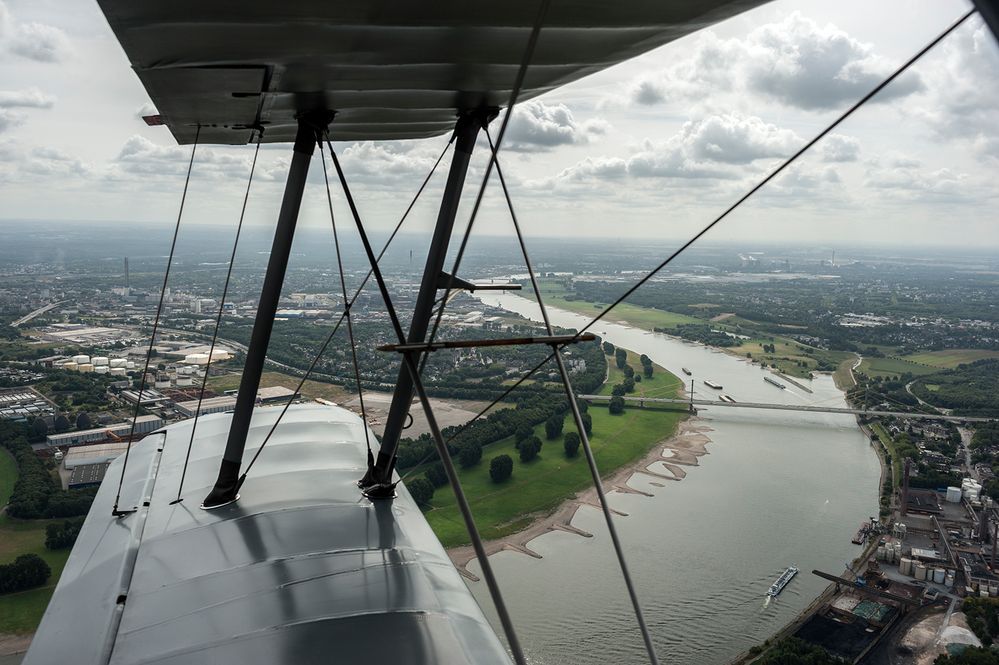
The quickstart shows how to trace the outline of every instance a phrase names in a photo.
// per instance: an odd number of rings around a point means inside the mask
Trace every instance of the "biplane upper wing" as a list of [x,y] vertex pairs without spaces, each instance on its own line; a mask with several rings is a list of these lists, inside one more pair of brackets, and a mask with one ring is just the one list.
[[[439,135],[453,130],[456,110],[506,105],[538,12],[538,0],[413,2],[409,0],[300,0],[278,3],[259,0],[140,2],[129,0],[98,0],[101,7],[159,114],[180,144],[193,143],[197,125],[201,125],[201,143],[246,144],[255,125],[266,127],[264,142],[294,141],[297,114],[315,110],[336,110],[333,137],[348,140],[410,139]],[[702,0],[698,2],[659,0],[557,0],[551,5],[519,99],[529,99],[762,4],[763,0]]]

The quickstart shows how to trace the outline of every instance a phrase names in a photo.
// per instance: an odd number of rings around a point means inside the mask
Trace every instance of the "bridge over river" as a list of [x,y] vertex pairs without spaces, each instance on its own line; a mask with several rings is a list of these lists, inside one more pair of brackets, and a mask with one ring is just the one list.
[[[643,407],[647,404],[679,404],[691,406],[702,406],[740,408],[848,414],[885,417],[890,416],[899,418],[948,421],[961,423],[972,422],[989,422],[996,418],[906,412],[817,406],[811,405],[794,405],[712,400],[707,399],[659,398],[632,396],[624,396],[625,403],[636,403]],[[604,395],[578,395],[579,398],[589,401],[608,402],[613,397]]]

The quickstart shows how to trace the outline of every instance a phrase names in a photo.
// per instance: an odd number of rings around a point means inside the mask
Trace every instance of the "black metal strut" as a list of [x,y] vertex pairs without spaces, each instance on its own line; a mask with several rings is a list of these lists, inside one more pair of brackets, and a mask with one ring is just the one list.
[[236,500],[241,482],[239,474],[252,414],[285,275],[311,159],[315,149],[317,131],[324,132],[333,116],[332,111],[300,115],[293,154],[257,311],[238,392],[225,450],[215,486],[203,502],[202,507],[206,509],[216,508]]
[[[438,290],[464,182],[472,152],[479,131],[497,116],[499,110],[490,108],[464,112],[460,115],[455,128],[456,141],[450,169],[413,314],[407,339],[408,343],[421,343],[425,339]],[[372,499],[383,495],[377,488],[384,488],[384,497],[395,496],[391,481],[399,439],[414,397],[414,384],[410,373],[404,364],[400,370],[375,465],[358,483]]]

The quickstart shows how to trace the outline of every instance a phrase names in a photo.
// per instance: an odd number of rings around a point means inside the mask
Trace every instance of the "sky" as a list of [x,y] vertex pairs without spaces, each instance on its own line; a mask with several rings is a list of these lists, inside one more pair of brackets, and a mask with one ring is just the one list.
[[[500,158],[520,221],[529,235],[681,240],[692,235],[971,7],[965,0],[778,0],[520,105],[514,112]],[[712,232],[711,241],[991,247],[999,244],[999,75],[999,46],[976,15]],[[140,117],[155,110],[95,3],[66,0],[0,0],[0,225],[47,219],[79,224],[120,221],[131,234],[175,221],[191,148],[177,146],[166,128],[145,126]],[[447,138],[338,145],[365,223],[376,232],[393,227],[445,144]],[[248,176],[253,147],[200,146],[182,223],[236,225]],[[290,146],[269,146],[261,151],[247,210],[248,224],[274,226],[290,155]],[[512,228],[499,183],[492,178],[476,226],[476,236],[509,234]],[[312,226],[330,223],[318,161],[311,172],[300,223]],[[442,168],[406,223],[410,232],[432,227],[445,174]],[[481,143],[474,154],[457,226],[466,225],[488,152]],[[341,196],[334,191],[337,216],[348,215]]]

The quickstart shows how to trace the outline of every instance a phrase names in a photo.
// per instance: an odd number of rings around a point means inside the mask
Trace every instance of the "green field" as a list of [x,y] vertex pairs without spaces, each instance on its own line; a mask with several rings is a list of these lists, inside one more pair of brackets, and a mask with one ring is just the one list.
[[892,485],[893,491],[899,487],[901,470],[895,451],[894,441],[880,423],[874,423],[870,428],[879,438],[891,455],[891,469]]
[[912,362],[930,366],[934,368],[949,369],[954,368],[961,364],[969,363],[978,360],[990,358],[999,358],[999,351],[980,349],[951,349],[947,350],[922,352],[905,356],[904,359]]
[[5,449],[0,449],[0,507],[6,506],[12,492],[14,484],[17,479],[17,467],[13,456]]
[[[855,357],[852,353],[822,349],[807,346],[795,341],[776,336],[771,338],[748,340],[735,347],[728,347],[722,350],[744,358],[749,354],[754,361],[777,367],[779,371],[793,377],[810,378],[812,371],[817,371],[821,363],[838,368],[846,361],[854,362]],[[774,353],[764,353],[763,348],[764,343],[774,345]]]
[[[470,469],[459,470],[462,486],[468,498],[480,532],[485,539],[493,539],[516,532],[527,526],[537,514],[553,510],[563,501],[593,483],[582,451],[571,460],[565,456],[561,437],[547,441],[543,422],[533,429],[544,445],[538,458],[528,463],[520,462],[512,436],[491,444],[483,449],[482,462]],[[604,476],[644,456],[654,444],[672,436],[678,424],[687,414],[684,407],[660,409],[627,408],[624,414],[612,416],[605,404],[594,404],[588,409],[594,425],[590,440],[598,466]],[[426,514],[428,521],[445,546],[451,547],[467,543],[468,537],[450,485],[437,489]],[[681,380],[655,364],[653,378],[637,382],[635,395],[674,396],[681,385]],[[489,460],[501,454],[509,454],[514,460],[513,476],[498,486],[489,477]],[[611,356],[608,363],[610,375],[601,392],[609,393],[612,386],[623,378]],[[571,415],[567,414],[563,432],[576,431]],[[629,352],[629,364],[640,370],[639,355]],[[423,469],[417,469],[411,474],[418,477]]]
[[[344,390],[341,386],[323,382],[307,380],[301,390],[302,396],[309,399],[320,398],[339,403],[351,399],[354,395]],[[266,371],[261,375],[260,388],[278,386],[294,390],[298,385],[301,379],[298,377],[274,371]],[[209,378],[208,387],[219,392],[238,389],[242,374],[229,374],[224,376]]]
[[45,548],[45,528],[50,522],[62,520],[33,520],[23,521],[10,518],[5,515],[0,515],[0,564],[12,562],[20,554],[35,553],[42,557],[52,569],[52,574],[46,586],[22,592],[0,596],[0,633],[15,634],[27,633],[35,630],[46,608],[69,555],[70,549],[52,551]]
[[[655,328],[674,328],[682,324],[706,324],[705,320],[673,312],[621,303],[604,319],[611,322],[623,321],[632,326],[651,331]],[[540,280],[542,294],[546,304],[586,316],[593,317],[605,308],[606,304],[595,304],[591,302],[579,300],[568,300],[564,297],[567,293],[560,283],[550,280]],[[532,298],[533,294],[528,291],[524,297]]]
[[[671,397],[676,395],[678,390],[683,385],[679,378],[655,364],[652,378],[644,378],[635,384],[635,391],[629,396],[658,397]],[[624,380],[623,370],[618,369],[613,356],[607,356],[608,376],[604,384],[596,394],[603,395],[611,395],[614,386]],[[643,373],[639,354],[628,350],[627,363],[639,374]]]
[[914,376],[918,376],[930,374],[937,372],[937,368],[915,363],[901,358],[875,358],[865,357],[857,371],[873,377],[891,377],[900,376],[908,372]]

